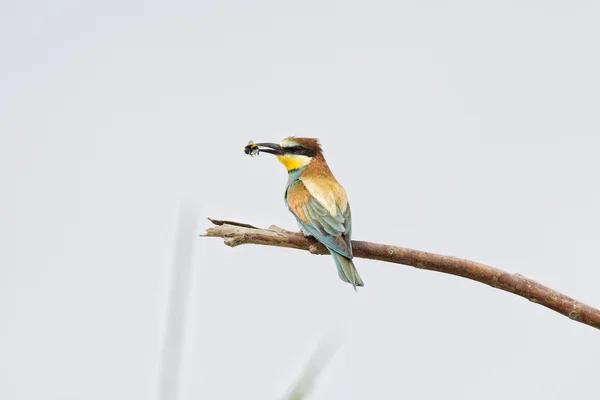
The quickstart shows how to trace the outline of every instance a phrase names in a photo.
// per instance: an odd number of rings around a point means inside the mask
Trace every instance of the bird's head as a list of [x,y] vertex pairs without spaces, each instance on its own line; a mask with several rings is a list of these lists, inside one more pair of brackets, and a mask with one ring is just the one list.
[[258,147],[259,152],[274,154],[281,163],[286,167],[287,171],[291,171],[308,166],[314,158],[322,158],[322,150],[317,138],[305,138],[289,137],[282,140],[280,144],[270,143],[258,143],[246,146],[245,152],[249,154]]

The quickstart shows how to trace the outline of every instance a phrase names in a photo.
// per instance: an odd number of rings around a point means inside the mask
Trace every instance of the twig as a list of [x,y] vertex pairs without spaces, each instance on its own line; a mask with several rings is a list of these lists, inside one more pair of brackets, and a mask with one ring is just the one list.
[[[400,264],[433,271],[464,277],[517,295],[548,308],[581,323],[600,329],[600,311],[519,274],[512,274],[477,262],[394,246],[360,241],[352,241],[353,255],[359,258],[371,259]],[[211,220],[216,226],[207,230],[203,237],[222,237],[226,245],[233,247],[243,244],[255,244],[291,248],[309,251],[313,254],[328,254],[327,248],[312,238],[308,238],[298,232],[290,232],[274,226],[266,230],[239,223],[226,221]]]

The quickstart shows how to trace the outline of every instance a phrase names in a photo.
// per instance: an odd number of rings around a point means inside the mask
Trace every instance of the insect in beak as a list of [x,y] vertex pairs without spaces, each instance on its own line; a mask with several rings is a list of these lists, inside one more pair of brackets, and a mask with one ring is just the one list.
[[246,155],[254,156],[259,155],[260,151],[260,150],[257,144],[253,143],[253,142],[251,139],[246,147],[245,145],[244,151]]

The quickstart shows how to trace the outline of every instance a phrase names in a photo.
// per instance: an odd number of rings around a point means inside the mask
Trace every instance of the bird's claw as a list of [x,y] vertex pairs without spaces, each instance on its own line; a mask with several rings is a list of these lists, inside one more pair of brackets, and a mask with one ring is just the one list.
[[313,235],[304,231],[305,230],[300,230],[300,234],[301,233],[305,236],[303,237],[309,238],[313,237]]

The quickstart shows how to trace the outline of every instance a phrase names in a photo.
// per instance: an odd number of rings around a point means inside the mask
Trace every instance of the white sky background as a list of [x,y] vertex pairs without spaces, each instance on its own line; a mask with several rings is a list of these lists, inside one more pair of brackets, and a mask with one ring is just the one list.
[[[9,0],[0,4],[0,243],[0,399],[155,399],[179,203],[190,200],[200,214],[198,234],[209,225],[205,217],[236,219],[262,226],[298,229],[283,203],[286,170],[267,154],[253,160],[241,152],[247,141],[277,141],[290,134],[320,138],[332,171],[347,190],[353,211],[354,237],[467,258],[528,276],[596,307],[600,306],[598,247],[600,240],[600,51],[600,6],[594,1],[457,2],[451,7],[435,2],[230,2],[142,2],[109,0],[93,4],[78,1],[32,2]],[[367,286],[357,294],[338,279],[332,259],[290,250],[252,246],[229,249],[217,239],[196,239],[180,385],[180,399],[271,399],[284,392],[327,330],[342,328],[347,338],[316,387],[314,399],[419,399],[592,398],[598,391],[600,332],[509,294],[459,278],[361,259],[355,262]]]

